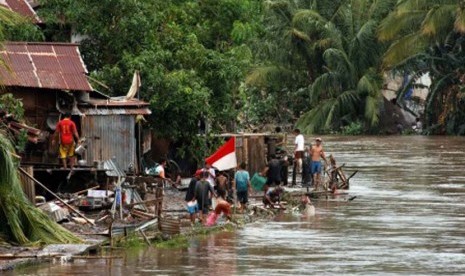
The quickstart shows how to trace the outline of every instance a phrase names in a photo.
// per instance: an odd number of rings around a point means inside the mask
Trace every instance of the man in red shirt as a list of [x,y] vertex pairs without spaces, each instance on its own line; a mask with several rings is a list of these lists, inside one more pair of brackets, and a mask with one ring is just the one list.
[[75,142],[73,136],[79,141],[79,136],[76,127],[75,123],[70,119],[71,115],[69,114],[64,114],[64,118],[58,122],[52,141],[52,145],[54,145],[57,137],[59,134],[60,138],[59,156],[63,163],[64,168],[67,168],[67,157],[70,161],[71,170],[74,166],[75,160],[74,154],[75,148]]

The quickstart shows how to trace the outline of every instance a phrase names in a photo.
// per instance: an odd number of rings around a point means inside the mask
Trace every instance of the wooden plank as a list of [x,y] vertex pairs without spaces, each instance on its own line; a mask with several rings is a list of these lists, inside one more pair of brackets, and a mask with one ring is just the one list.
[[134,215],[143,217],[152,219],[156,217],[155,215],[143,212],[136,209],[133,209],[131,212],[131,214],[135,214]]
[[140,234],[141,234],[148,245],[150,245],[150,242],[142,229],[139,229]]

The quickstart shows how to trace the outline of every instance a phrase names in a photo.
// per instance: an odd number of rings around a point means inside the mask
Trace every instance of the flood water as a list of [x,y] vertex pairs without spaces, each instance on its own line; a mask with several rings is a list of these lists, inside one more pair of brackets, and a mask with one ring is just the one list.
[[349,203],[344,197],[317,202],[317,215],[309,220],[294,215],[284,214],[272,222],[248,224],[244,229],[231,233],[221,233],[191,240],[188,249],[162,249],[150,248],[126,251],[124,259],[80,261],[65,264],[45,265],[16,271],[10,275],[183,275],[249,275],[374,274],[465,274],[465,138],[457,138],[410,136],[393,137],[323,137],[326,152],[334,154],[339,164],[346,163],[345,170],[349,173],[355,170],[360,171],[351,181],[350,196],[358,196]]

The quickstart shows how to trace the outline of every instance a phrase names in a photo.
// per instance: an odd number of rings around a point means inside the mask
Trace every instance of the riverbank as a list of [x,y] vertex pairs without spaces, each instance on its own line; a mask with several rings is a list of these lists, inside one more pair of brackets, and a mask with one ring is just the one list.
[[[277,209],[265,209],[261,207],[261,198],[262,192],[252,192],[250,199],[250,204],[247,212],[240,214],[235,212],[233,207],[233,222],[227,222],[224,218],[220,218],[216,226],[208,227],[198,224],[191,226],[189,216],[185,208],[184,197],[186,193],[167,187],[163,200],[163,221],[179,221],[179,232],[170,233],[161,229],[157,229],[156,224],[146,228],[143,234],[139,231],[129,231],[125,234],[110,238],[102,235],[105,225],[103,221],[93,226],[86,224],[81,225],[71,222],[63,223],[62,226],[74,233],[83,240],[84,244],[64,244],[50,245],[42,247],[38,246],[25,247],[12,245],[7,243],[0,244],[0,271],[12,270],[17,268],[49,262],[71,262],[76,259],[91,258],[117,258],[118,256],[112,254],[108,255],[106,249],[113,249],[126,248],[134,246],[177,247],[185,246],[185,241],[189,238],[225,231],[234,231],[249,223],[260,220],[271,220],[281,210]],[[295,189],[290,193],[295,195],[306,192],[302,189]],[[288,199],[288,207],[293,207],[294,202]]]

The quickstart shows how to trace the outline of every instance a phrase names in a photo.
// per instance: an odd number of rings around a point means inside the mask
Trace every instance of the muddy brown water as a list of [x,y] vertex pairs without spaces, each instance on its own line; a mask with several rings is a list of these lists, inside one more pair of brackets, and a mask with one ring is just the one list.
[[360,170],[351,183],[350,196],[357,196],[354,201],[346,202],[347,197],[332,198],[328,201],[318,201],[316,216],[310,219],[303,218],[298,215],[284,214],[272,221],[249,224],[244,229],[231,233],[220,233],[190,240],[190,246],[185,249],[157,249],[152,247],[125,251],[123,259],[77,261],[73,263],[41,265],[8,273],[12,275],[180,275],[266,275],[353,274],[383,275],[388,274],[465,274],[465,139],[456,137],[399,136],[395,137],[323,137],[326,151],[335,155],[339,163],[346,163],[346,171]]

